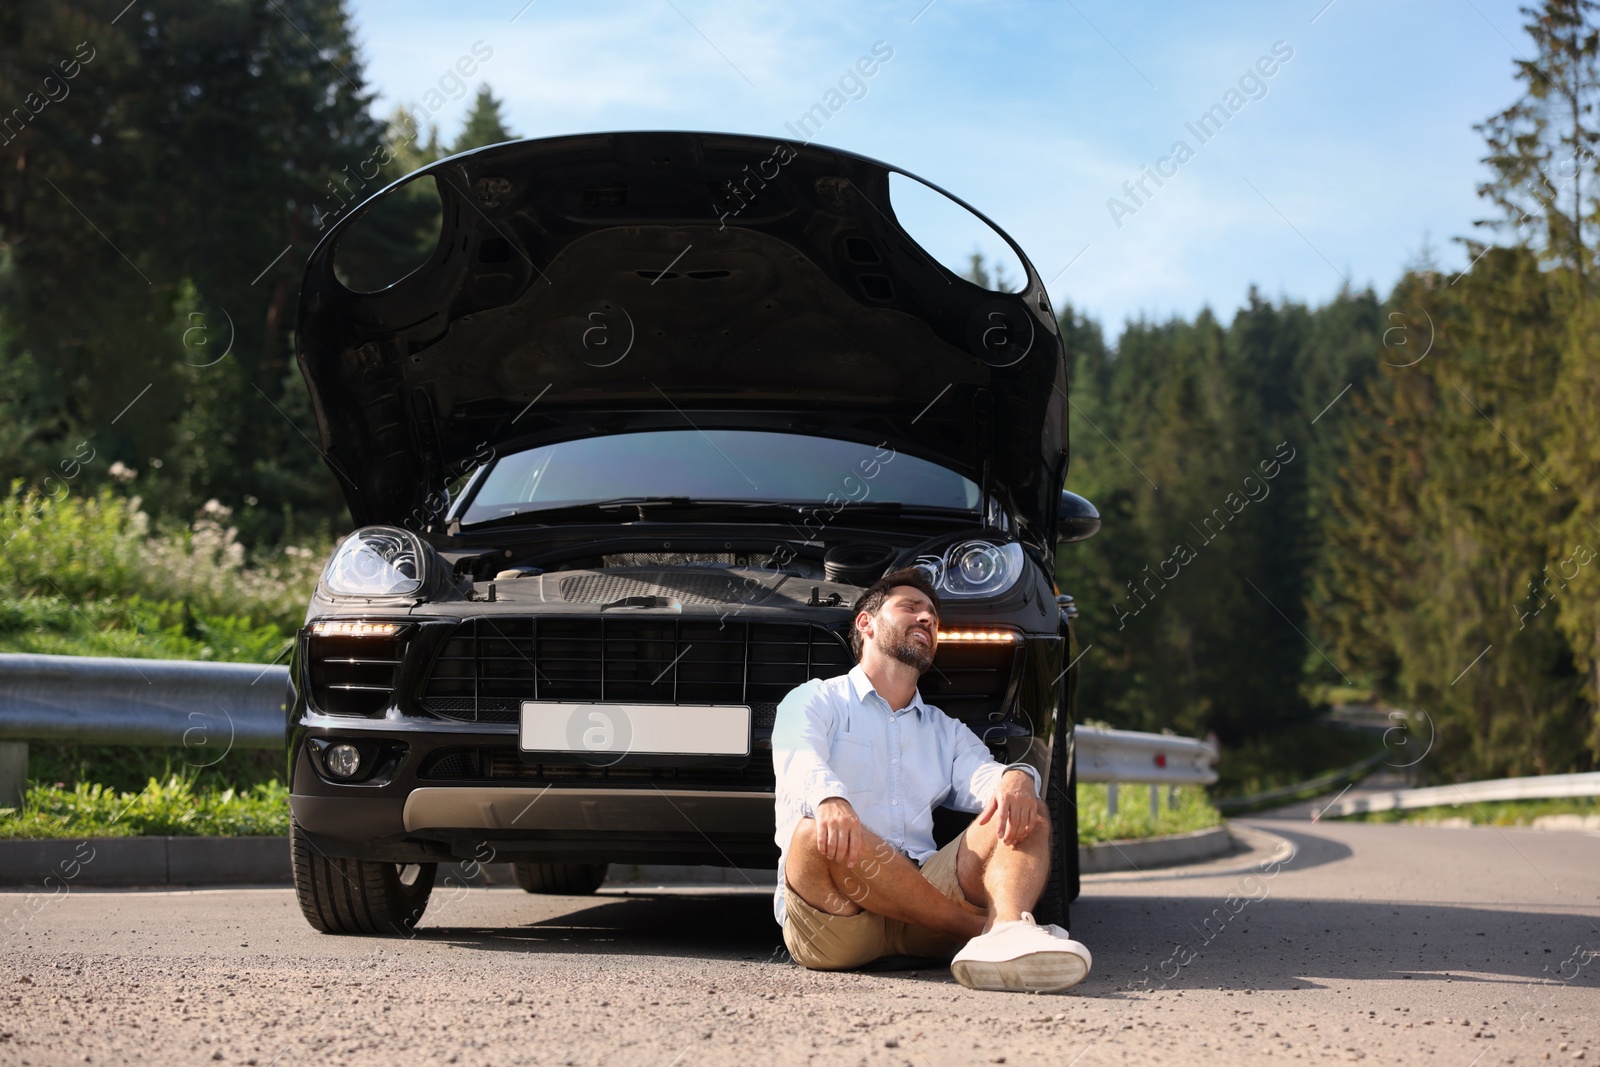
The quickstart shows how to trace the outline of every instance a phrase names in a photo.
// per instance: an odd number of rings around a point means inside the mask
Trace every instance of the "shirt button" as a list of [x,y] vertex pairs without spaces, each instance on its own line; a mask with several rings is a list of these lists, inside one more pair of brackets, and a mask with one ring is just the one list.
[[898,764],[898,758],[893,758],[891,761],[892,764]]
[[891,804],[893,805],[897,805],[898,804],[898,800],[896,798],[895,800],[891,800]]

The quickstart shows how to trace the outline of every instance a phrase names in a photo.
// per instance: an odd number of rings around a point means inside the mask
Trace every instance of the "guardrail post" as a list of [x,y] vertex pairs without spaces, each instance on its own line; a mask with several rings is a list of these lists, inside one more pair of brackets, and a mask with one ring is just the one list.
[[28,743],[24,741],[0,741],[0,808],[7,807],[21,808],[26,790],[28,755]]
[[1149,787],[1149,797],[1150,813],[1152,821],[1158,820],[1160,811],[1160,786],[1152,783]]
[[1111,782],[1107,784],[1107,802],[1108,816],[1113,817],[1117,814],[1118,808],[1118,783]]

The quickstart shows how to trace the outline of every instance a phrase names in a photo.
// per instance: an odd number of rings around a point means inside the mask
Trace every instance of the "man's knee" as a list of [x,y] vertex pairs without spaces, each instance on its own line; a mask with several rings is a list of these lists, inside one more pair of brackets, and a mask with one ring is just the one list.
[[1044,804],[1039,802],[1027,836],[1022,842],[1007,846],[1000,839],[1001,826],[998,816],[991,817],[987,823],[980,823],[975,819],[969,826],[964,836],[967,847],[982,862],[986,863],[996,851],[1002,848],[1027,849],[1050,848],[1052,825]]
[[[847,917],[859,914],[863,909],[849,892],[842,892],[836,880],[831,862],[816,849],[816,825],[814,819],[804,818],[795,829],[785,865],[785,880],[789,889],[813,908],[831,915]],[[846,888],[855,888],[853,883]]]

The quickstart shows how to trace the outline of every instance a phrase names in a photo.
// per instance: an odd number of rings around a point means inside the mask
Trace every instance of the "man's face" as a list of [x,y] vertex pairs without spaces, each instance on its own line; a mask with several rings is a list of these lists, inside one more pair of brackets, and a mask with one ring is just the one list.
[[890,656],[916,669],[921,674],[931,666],[936,651],[938,618],[931,602],[924,593],[911,586],[896,586],[891,592],[876,616],[871,616],[872,634],[865,639]]

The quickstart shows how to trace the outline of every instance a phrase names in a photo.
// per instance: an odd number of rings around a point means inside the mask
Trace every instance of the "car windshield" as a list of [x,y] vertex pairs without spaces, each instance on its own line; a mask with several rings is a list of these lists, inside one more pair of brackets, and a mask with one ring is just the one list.
[[868,502],[969,510],[979,508],[980,488],[971,480],[928,461],[897,453],[892,448],[810,436],[758,431],[690,429],[633,433],[563,442],[500,457],[480,481],[460,519],[466,525],[530,511],[617,500],[670,497],[690,500],[799,503]]

